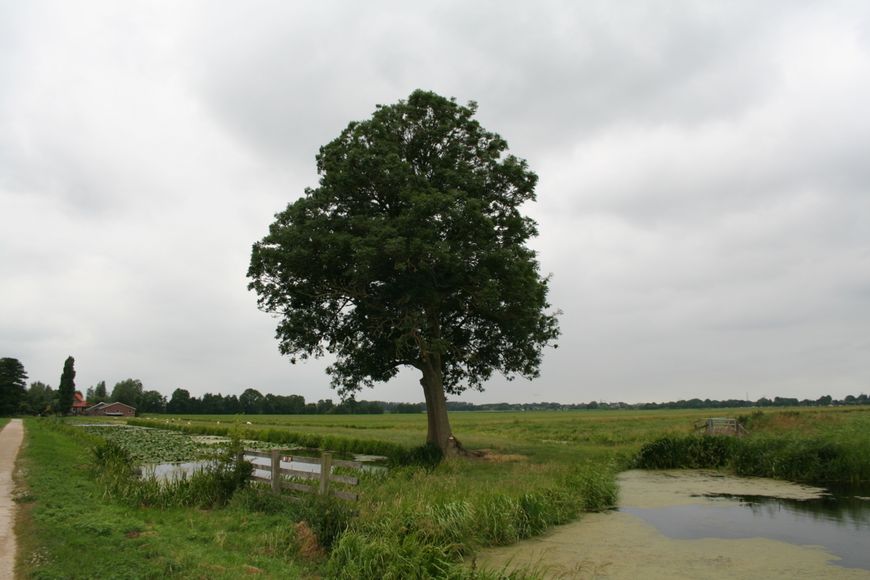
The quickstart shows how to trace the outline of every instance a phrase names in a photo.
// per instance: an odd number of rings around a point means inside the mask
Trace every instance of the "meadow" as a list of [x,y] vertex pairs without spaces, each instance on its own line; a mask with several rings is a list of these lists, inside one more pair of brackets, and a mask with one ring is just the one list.
[[[498,578],[503,571],[478,569],[473,555],[484,546],[507,545],[593,511],[606,509],[616,501],[615,473],[636,465],[642,449],[663,440],[693,440],[694,424],[707,416],[743,416],[751,433],[747,441],[799,441],[838,445],[860,460],[847,466],[861,479],[870,460],[870,407],[767,409],[763,412],[724,410],[488,412],[455,412],[450,416],[454,432],[466,447],[481,453],[433,464],[419,448],[426,434],[426,415],[306,416],[151,416],[129,421],[134,424],[168,428],[178,435],[230,435],[282,445],[319,443],[327,450],[382,453],[392,458],[387,474],[370,473],[360,478],[360,502],[320,501],[290,502],[253,489],[242,489],[229,499],[202,505],[156,505],[144,494],[138,504],[115,495],[96,472],[94,450],[104,445],[99,435],[73,425],[77,419],[59,425],[45,420],[27,420],[27,446],[21,461],[28,490],[22,497],[28,516],[21,525],[26,553],[36,554],[20,570],[25,577],[71,577],[62,563],[77,550],[92,555],[72,577],[94,577],[112,570],[112,577],[235,577],[256,572],[267,577],[394,578]],[[78,529],[70,543],[62,545],[52,538],[68,537]],[[511,573],[516,577],[535,576],[535,570]]]

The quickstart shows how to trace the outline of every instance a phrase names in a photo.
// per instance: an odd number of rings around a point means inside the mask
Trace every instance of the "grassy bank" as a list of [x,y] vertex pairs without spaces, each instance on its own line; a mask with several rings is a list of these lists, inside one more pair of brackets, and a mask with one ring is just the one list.
[[18,497],[22,513],[17,526],[20,559],[18,573],[25,578],[146,578],[184,577],[236,578],[256,573],[277,577],[299,577],[312,566],[296,556],[295,539],[285,514],[256,513],[256,517],[244,506],[231,505],[223,509],[207,510],[184,508],[161,509],[136,507],[105,497],[104,490],[93,477],[90,455],[93,441],[85,437],[73,437],[68,431],[52,428],[48,421],[26,420],[26,442],[18,462],[28,488]]
[[870,482],[870,413],[867,408],[845,409],[837,413],[815,410],[784,410],[772,412],[756,412],[741,419],[751,433],[750,437],[736,438],[723,436],[671,435],[659,438],[643,446],[636,459],[635,466],[642,468],[654,469],[671,468],[726,468],[739,475],[768,477],[817,484],[854,484]]
[[0,430],[8,423],[10,419],[8,418],[0,418]]
[[[614,474],[628,467],[645,444],[667,436],[672,441],[688,441],[696,420],[712,415],[709,410],[659,411],[585,411],[569,412],[455,413],[450,417],[457,435],[468,448],[485,451],[478,457],[450,459],[434,467],[395,461],[388,473],[363,473],[359,487],[360,501],[352,504],[313,501],[289,502],[251,490],[238,491],[224,506],[219,500],[206,509],[115,497],[93,473],[92,440],[85,429],[56,431],[46,421],[28,421],[28,446],[23,459],[31,488],[23,554],[35,554],[22,571],[29,577],[70,577],[63,563],[78,554],[92,554],[81,567],[80,577],[236,577],[254,573],[267,577],[404,578],[426,577],[497,578],[500,572],[481,571],[469,566],[480,547],[510,544],[587,512],[605,508],[615,501]],[[334,451],[388,450],[392,457],[404,458],[425,439],[425,415],[364,416],[227,416],[149,417],[150,425],[171,426],[179,433],[252,436],[283,444],[320,444]],[[869,408],[767,412],[746,418],[752,440],[819,438],[865,450],[870,422]],[[698,457],[722,457],[722,452],[703,447]],[[715,415],[735,416],[744,411],[716,410]]]
[[[27,420],[28,443],[21,460],[30,490],[24,498],[27,516],[22,522],[22,576],[42,578],[83,577],[233,577],[255,573],[277,578],[314,574],[348,578],[403,578],[429,575],[474,578],[497,577],[487,572],[469,569],[462,560],[480,547],[510,543],[576,517],[582,511],[604,508],[615,501],[612,463],[587,461],[533,462],[528,456],[491,453],[484,458],[449,460],[435,467],[409,466],[391,469],[387,474],[365,474],[358,489],[362,499],[358,504],[322,501],[286,502],[251,489],[239,492],[224,506],[210,501],[206,510],[164,501],[163,492],[130,480],[127,472],[109,469],[110,478],[102,475],[110,462],[92,449],[108,449],[92,431],[45,420]],[[89,554],[86,563],[70,572],[68,562],[82,552]]]

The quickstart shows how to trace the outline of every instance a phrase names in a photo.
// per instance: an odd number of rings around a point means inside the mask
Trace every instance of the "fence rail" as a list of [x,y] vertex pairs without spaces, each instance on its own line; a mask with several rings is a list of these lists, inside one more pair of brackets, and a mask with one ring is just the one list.
[[[341,489],[331,489],[331,483],[338,483],[355,487],[360,480],[356,477],[331,473],[333,467],[342,467],[354,469],[361,469],[363,463],[356,461],[334,460],[331,453],[324,452],[320,458],[294,455],[290,455],[287,450],[274,449],[268,452],[253,450],[245,450],[240,454],[244,457],[264,458],[270,460],[269,466],[254,463],[255,468],[269,471],[269,477],[252,474],[251,480],[265,482],[270,484],[272,492],[278,494],[284,489],[321,495],[329,495],[343,499],[354,501],[358,499],[358,493]],[[315,465],[321,466],[319,472],[307,471],[297,469],[282,467],[281,462]],[[309,485],[302,481],[315,481],[317,485]]]

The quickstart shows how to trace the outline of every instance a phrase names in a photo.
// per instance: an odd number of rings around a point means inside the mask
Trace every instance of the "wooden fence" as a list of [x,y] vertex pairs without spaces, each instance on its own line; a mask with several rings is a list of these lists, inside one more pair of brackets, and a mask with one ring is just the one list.
[[[313,493],[321,495],[330,495],[343,499],[354,501],[358,499],[357,493],[341,489],[330,489],[333,482],[355,487],[358,483],[358,477],[333,474],[332,467],[343,467],[360,470],[362,465],[359,461],[333,460],[332,453],[324,452],[320,458],[293,455],[289,455],[289,450],[274,449],[267,452],[252,450],[243,450],[243,456],[270,459],[270,465],[254,463],[254,468],[269,471],[269,478],[252,474],[252,480],[270,483],[272,492],[278,494],[283,488],[306,493]],[[315,472],[281,467],[282,462],[320,465],[320,472]],[[311,484],[303,483],[310,480]]]
[[748,434],[747,430],[735,418],[708,418],[696,424],[696,429],[707,435],[728,435],[739,436]]

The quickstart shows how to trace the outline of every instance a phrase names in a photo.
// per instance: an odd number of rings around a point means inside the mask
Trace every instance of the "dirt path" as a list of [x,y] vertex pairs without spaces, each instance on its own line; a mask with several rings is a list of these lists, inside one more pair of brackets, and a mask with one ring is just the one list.
[[[835,557],[820,547],[802,546],[762,538],[740,539],[700,539],[684,540],[668,538],[639,518],[624,512],[588,514],[580,521],[557,528],[547,535],[508,547],[487,550],[479,555],[478,564],[496,569],[528,566],[542,572],[546,578],[611,579],[699,579],[759,578],[764,580],[804,578],[809,579],[870,580],[870,571],[839,567],[832,564]],[[700,504],[710,500],[698,495],[706,492],[762,495],[803,499],[814,496],[818,490],[804,486],[768,480],[719,477],[702,473],[691,476],[683,472],[670,477],[666,471],[654,476],[644,472],[627,472],[620,475],[620,506],[650,508],[670,505]]]
[[23,427],[21,419],[12,419],[0,433],[0,580],[12,579],[14,571],[16,547],[14,532],[15,504],[12,499],[13,483],[12,477],[15,460],[23,439]]

